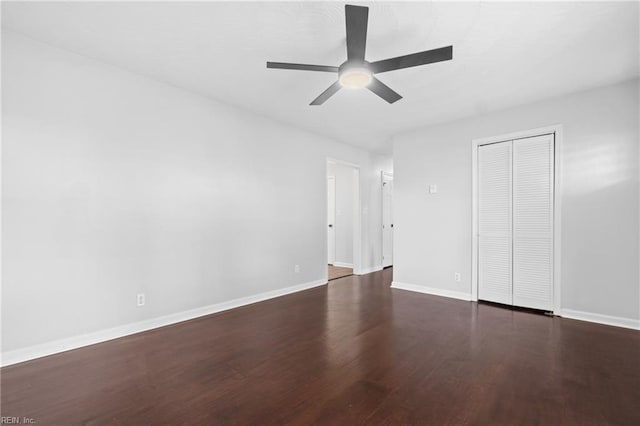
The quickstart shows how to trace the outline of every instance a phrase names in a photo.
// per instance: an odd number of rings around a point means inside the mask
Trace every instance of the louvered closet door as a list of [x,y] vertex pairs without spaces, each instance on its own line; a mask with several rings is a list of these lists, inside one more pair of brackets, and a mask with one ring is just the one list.
[[553,310],[553,227],[554,173],[554,135],[513,140],[513,305],[548,310]]
[[478,151],[478,206],[479,210],[478,233],[478,299],[507,304],[512,304],[512,226],[511,222],[512,212],[512,189],[511,185],[512,143],[508,141],[489,145],[479,146]]

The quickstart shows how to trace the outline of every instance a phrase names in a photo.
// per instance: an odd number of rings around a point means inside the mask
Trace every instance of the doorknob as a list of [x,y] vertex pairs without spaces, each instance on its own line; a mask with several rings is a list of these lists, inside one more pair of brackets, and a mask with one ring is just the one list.
[[331,227],[329,228],[333,227],[333,224],[329,224],[328,227]]

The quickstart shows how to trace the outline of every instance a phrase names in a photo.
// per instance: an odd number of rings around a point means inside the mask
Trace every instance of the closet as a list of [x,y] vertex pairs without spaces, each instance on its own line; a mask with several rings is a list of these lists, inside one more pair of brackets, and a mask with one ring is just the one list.
[[543,135],[478,146],[478,299],[505,304],[551,311],[553,306],[554,174],[554,134]]

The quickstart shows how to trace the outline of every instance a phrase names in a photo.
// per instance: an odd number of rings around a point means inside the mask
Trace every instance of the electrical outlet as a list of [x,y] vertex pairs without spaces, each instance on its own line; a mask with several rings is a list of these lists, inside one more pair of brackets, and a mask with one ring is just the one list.
[[461,274],[456,272],[455,274],[454,272],[454,279],[456,282],[460,282],[461,280]]
[[138,307],[146,305],[145,304],[145,294],[143,293],[139,293],[141,294],[137,294],[137,305]]
[[295,273],[299,273],[300,271],[300,267],[299,265],[295,265],[294,267],[294,271]]

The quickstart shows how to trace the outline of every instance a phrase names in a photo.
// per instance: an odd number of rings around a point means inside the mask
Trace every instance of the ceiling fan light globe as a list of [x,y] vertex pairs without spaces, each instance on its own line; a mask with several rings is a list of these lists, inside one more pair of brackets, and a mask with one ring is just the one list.
[[340,74],[339,81],[342,87],[353,89],[358,89],[363,88],[367,86],[371,83],[372,79],[372,73],[368,69],[364,68],[353,68],[344,71]]

